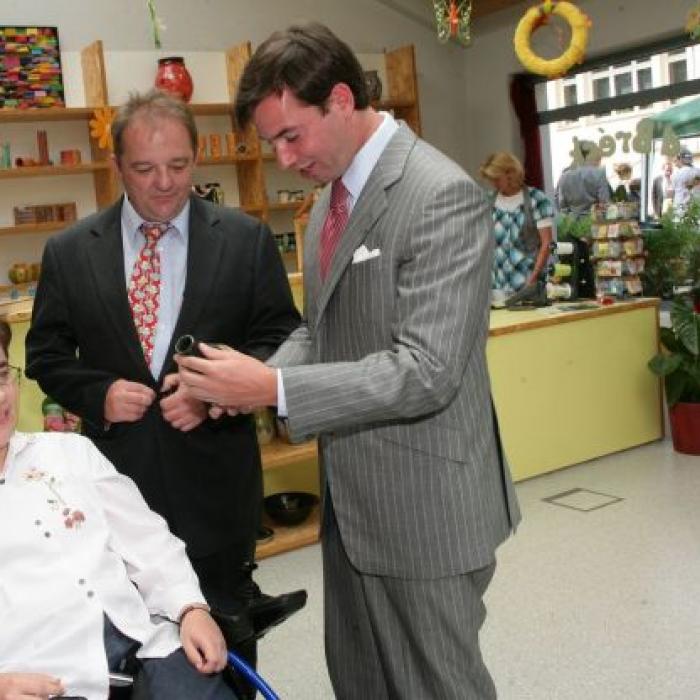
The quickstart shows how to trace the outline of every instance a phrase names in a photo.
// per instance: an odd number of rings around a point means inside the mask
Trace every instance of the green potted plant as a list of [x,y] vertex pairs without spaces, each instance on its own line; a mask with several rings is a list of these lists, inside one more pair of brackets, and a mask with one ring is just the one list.
[[693,200],[679,218],[672,209],[661,217],[659,228],[644,230],[644,243],[647,258],[642,276],[645,296],[655,296],[668,299],[673,297],[675,288],[700,283],[700,202]]
[[664,378],[664,382],[674,447],[677,451],[689,454],[700,455],[700,316],[686,299],[676,298],[671,309],[671,328],[661,328],[661,342],[665,350],[650,360],[648,366],[654,374]]
[[567,214],[559,214],[556,219],[557,240],[562,241],[569,241],[589,238],[591,234],[592,217],[587,215],[579,217]]

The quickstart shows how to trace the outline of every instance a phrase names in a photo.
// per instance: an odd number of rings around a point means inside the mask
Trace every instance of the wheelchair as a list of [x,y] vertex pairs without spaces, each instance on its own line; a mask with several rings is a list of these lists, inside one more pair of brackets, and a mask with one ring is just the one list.
[[[279,696],[273,691],[262,677],[236,651],[241,646],[260,639],[269,631],[286,620],[292,615],[305,606],[307,599],[307,592],[303,589],[275,596],[266,596],[255,599],[240,613],[228,614],[215,610],[211,611],[212,616],[220,627],[229,650],[227,657],[229,665],[225,671],[227,682],[237,696],[242,699],[250,697],[248,688],[258,691],[265,700],[279,700]],[[110,673],[110,700],[148,700],[148,695],[133,682],[138,676],[138,661],[134,655],[127,660],[126,673]]]

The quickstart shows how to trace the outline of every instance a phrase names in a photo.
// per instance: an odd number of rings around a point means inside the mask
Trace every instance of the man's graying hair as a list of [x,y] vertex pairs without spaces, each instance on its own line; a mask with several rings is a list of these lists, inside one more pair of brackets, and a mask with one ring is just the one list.
[[168,118],[181,123],[188,132],[194,155],[198,150],[198,133],[194,117],[191,111],[184,102],[156,89],[153,89],[144,94],[132,92],[125,104],[121,106],[111,126],[115,156],[119,161],[123,153],[124,132],[136,117],[144,117],[148,119]]
[[318,23],[310,23],[305,25],[295,25],[283,31],[275,32],[259,46],[245,68],[239,84],[234,107],[236,122],[241,129],[246,127],[258,105],[271,94],[280,95],[287,87],[296,98],[308,105],[320,107],[325,113],[326,102],[334,86],[339,83],[345,83],[352,91],[356,109],[361,110],[370,105],[362,67],[351,49],[325,26]]

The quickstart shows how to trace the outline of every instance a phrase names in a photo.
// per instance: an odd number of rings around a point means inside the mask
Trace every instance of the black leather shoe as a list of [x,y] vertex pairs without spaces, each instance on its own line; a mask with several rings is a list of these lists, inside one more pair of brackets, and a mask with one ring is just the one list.
[[227,644],[228,648],[234,649],[253,640],[259,639],[271,629],[286,620],[293,614],[305,606],[307,599],[307,592],[303,589],[276,596],[271,596],[260,593],[258,588],[258,595],[249,601],[247,608],[239,613],[233,614],[224,613],[217,610],[212,610],[212,615],[221,629]]

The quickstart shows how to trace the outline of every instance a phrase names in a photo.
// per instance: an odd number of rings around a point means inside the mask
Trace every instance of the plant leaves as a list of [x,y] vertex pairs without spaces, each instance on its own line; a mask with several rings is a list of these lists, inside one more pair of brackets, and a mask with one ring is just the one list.
[[674,300],[671,312],[671,317],[672,325],[675,335],[687,350],[690,353],[696,357],[700,354],[700,325],[697,314],[695,314],[691,306],[681,300]]
[[672,354],[660,354],[651,359],[648,364],[649,369],[656,375],[665,377],[674,372],[680,367],[683,361],[683,356],[679,354],[674,353]]
[[660,341],[664,348],[670,352],[682,352],[683,348],[682,344],[677,339],[672,329],[670,328],[662,327],[660,330]]
[[682,372],[675,372],[665,377],[665,387],[668,406],[671,407],[677,403],[681,399],[685,389],[686,381],[686,375]]

